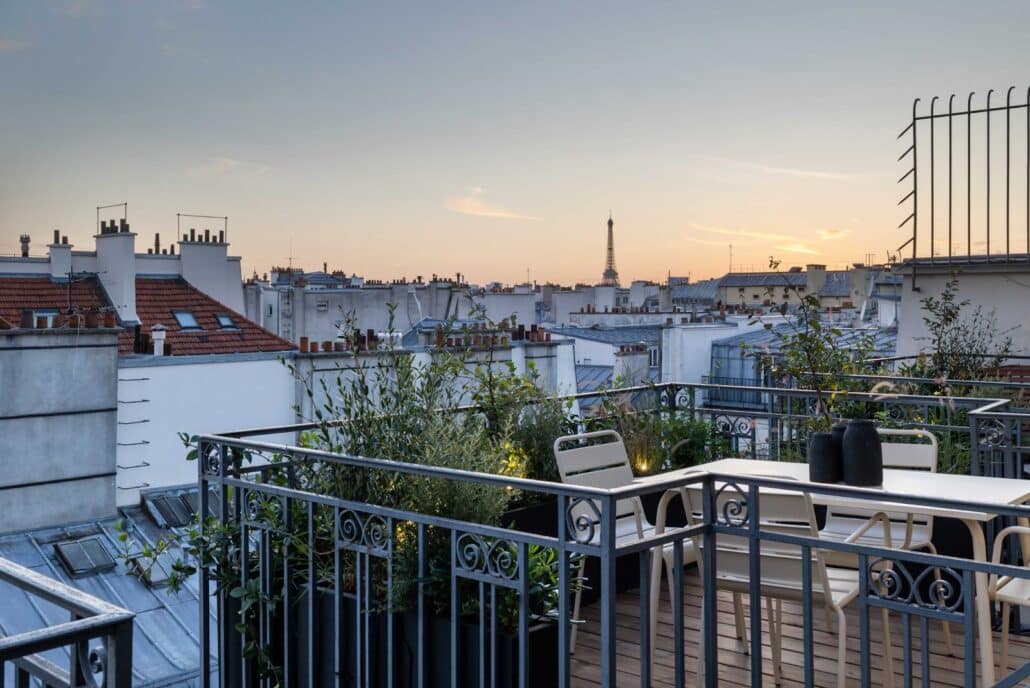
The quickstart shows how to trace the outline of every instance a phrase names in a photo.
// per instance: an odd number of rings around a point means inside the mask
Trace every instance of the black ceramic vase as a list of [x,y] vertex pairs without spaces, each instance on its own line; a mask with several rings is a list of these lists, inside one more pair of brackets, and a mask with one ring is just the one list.
[[847,428],[847,422],[839,422],[831,427],[831,431],[832,439],[837,451],[843,461],[843,436]]
[[813,432],[809,438],[807,450],[807,460],[809,468],[809,478],[811,482],[828,483],[839,483],[843,477],[843,468],[841,454],[839,446],[835,444],[831,433],[825,432]]
[[883,463],[881,441],[874,422],[870,420],[850,420],[843,435],[842,448],[843,470],[844,481],[847,485],[866,487],[877,487],[883,485]]

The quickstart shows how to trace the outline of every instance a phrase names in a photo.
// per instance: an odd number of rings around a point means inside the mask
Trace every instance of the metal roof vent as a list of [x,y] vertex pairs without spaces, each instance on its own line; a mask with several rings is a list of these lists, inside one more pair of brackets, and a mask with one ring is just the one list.
[[116,562],[104,546],[98,536],[54,544],[54,549],[59,559],[71,577],[78,578],[112,570],[116,567]]

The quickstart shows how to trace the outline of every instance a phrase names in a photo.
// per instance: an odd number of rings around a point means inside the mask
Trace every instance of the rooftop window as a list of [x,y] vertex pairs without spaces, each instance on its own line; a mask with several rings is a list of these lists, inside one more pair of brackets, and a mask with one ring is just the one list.
[[232,317],[226,314],[217,314],[216,319],[220,327],[224,329],[236,329],[237,326]]
[[194,314],[190,311],[179,310],[172,313],[181,329],[200,329],[200,326]]
[[115,569],[115,561],[97,536],[77,540],[55,544],[54,548],[58,557],[71,577],[79,577]]

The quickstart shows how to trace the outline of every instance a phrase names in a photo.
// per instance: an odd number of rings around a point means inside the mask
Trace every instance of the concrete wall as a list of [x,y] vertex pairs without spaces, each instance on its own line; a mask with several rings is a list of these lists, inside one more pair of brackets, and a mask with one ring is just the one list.
[[584,338],[576,337],[562,333],[560,329],[549,330],[553,340],[569,340],[574,342],[574,356],[576,364],[613,366],[615,362],[615,353],[619,347],[607,342],[602,342]]
[[697,324],[662,328],[662,366],[661,381],[666,382],[677,382],[692,383],[701,382],[702,376],[708,376],[711,363],[711,345],[713,341],[747,331],[732,324],[721,323]]
[[244,313],[244,307],[240,258],[228,256],[228,243],[196,242],[179,241],[179,247],[182,276],[196,288],[238,313]]
[[[249,355],[149,357],[122,359],[118,375],[119,414],[117,464],[118,506],[138,503],[140,488],[154,488],[194,483],[197,478],[197,464],[184,460],[187,452],[177,434],[181,431],[193,435],[294,423],[294,381],[289,369],[270,353]],[[292,441],[292,438],[269,436],[266,441]]]
[[[959,290],[957,296],[959,300],[969,300],[970,304],[963,310],[971,314],[976,305],[980,305],[985,313],[994,309],[1000,331],[1012,330],[1008,333],[1013,339],[1013,355],[1030,355],[1030,309],[1027,305],[1027,298],[1030,294],[1030,265],[1022,263],[966,266],[952,266],[958,269]],[[930,345],[922,339],[929,335],[923,319],[922,299],[942,292],[946,283],[951,277],[951,268],[943,265],[933,266],[920,266],[917,273],[918,292],[913,292],[910,270],[904,265],[900,271],[904,278],[901,290],[902,298],[898,306],[898,331],[897,356],[916,355]]]
[[77,332],[9,330],[0,335],[0,438],[0,501],[4,506],[4,517],[0,524],[1,532],[41,528],[112,517],[115,513],[115,454],[117,411],[116,383],[117,373],[117,333],[111,330],[81,330]]
[[554,291],[551,297],[552,301],[551,314],[557,326],[572,324],[571,316],[577,313],[587,305],[593,305],[594,301],[593,290],[577,290],[573,291]]
[[499,323],[503,320],[511,318],[514,314],[517,324],[529,325],[536,324],[535,293],[488,293],[475,297],[474,302],[483,304],[486,309],[486,316],[491,322]]
[[[393,284],[341,289],[313,289],[301,287],[275,287],[261,283],[246,284],[246,316],[274,333],[295,343],[304,335],[313,341],[334,340],[339,332],[340,323],[351,316],[359,329],[385,331],[390,323],[390,304],[395,304],[393,328],[403,333],[424,318],[446,319],[448,312],[466,318],[472,305],[466,296],[453,291],[450,283],[439,282],[426,284]],[[512,315],[509,310],[502,318]]]

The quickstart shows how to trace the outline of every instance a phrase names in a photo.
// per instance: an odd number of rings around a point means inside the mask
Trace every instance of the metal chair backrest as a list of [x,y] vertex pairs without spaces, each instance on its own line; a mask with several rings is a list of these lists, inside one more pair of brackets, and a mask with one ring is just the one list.
[[[554,443],[554,454],[562,482],[567,484],[610,489],[624,486],[632,482],[634,476],[622,437],[612,429],[592,432],[560,437]],[[638,537],[643,537],[644,524],[643,507],[639,498],[619,499],[616,506],[616,520],[633,518]],[[596,515],[587,504],[577,504],[571,509],[573,518],[584,516],[596,520]]]
[[[920,470],[935,473],[938,466],[938,440],[933,433],[920,429],[907,429],[877,428],[880,435],[884,469]],[[866,510],[850,508],[844,510],[828,508],[827,521],[854,520],[857,527],[874,513],[876,509]],[[932,529],[932,516],[911,515],[903,512],[887,512],[887,516],[893,521],[906,521],[911,518],[912,527],[918,527]]]
[[[803,492],[777,488],[761,488],[758,492],[758,527],[761,533],[787,534],[817,540],[819,536],[814,510],[810,497]],[[804,560],[802,546],[759,539],[760,590],[762,595],[776,598],[798,600],[803,596],[803,568],[810,564]],[[716,537],[716,576],[720,587],[737,592],[747,592],[750,588],[750,553],[748,536],[719,533]],[[749,528],[753,510],[748,503],[746,488],[737,489],[734,485],[715,483],[716,492],[713,516],[717,522]],[[827,601],[825,591],[830,589],[824,561],[818,549],[810,549],[813,600]],[[682,494],[691,525],[701,525],[704,494],[701,484],[683,487]],[[702,536],[697,536],[695,543],[702,561],[704,556]]]

